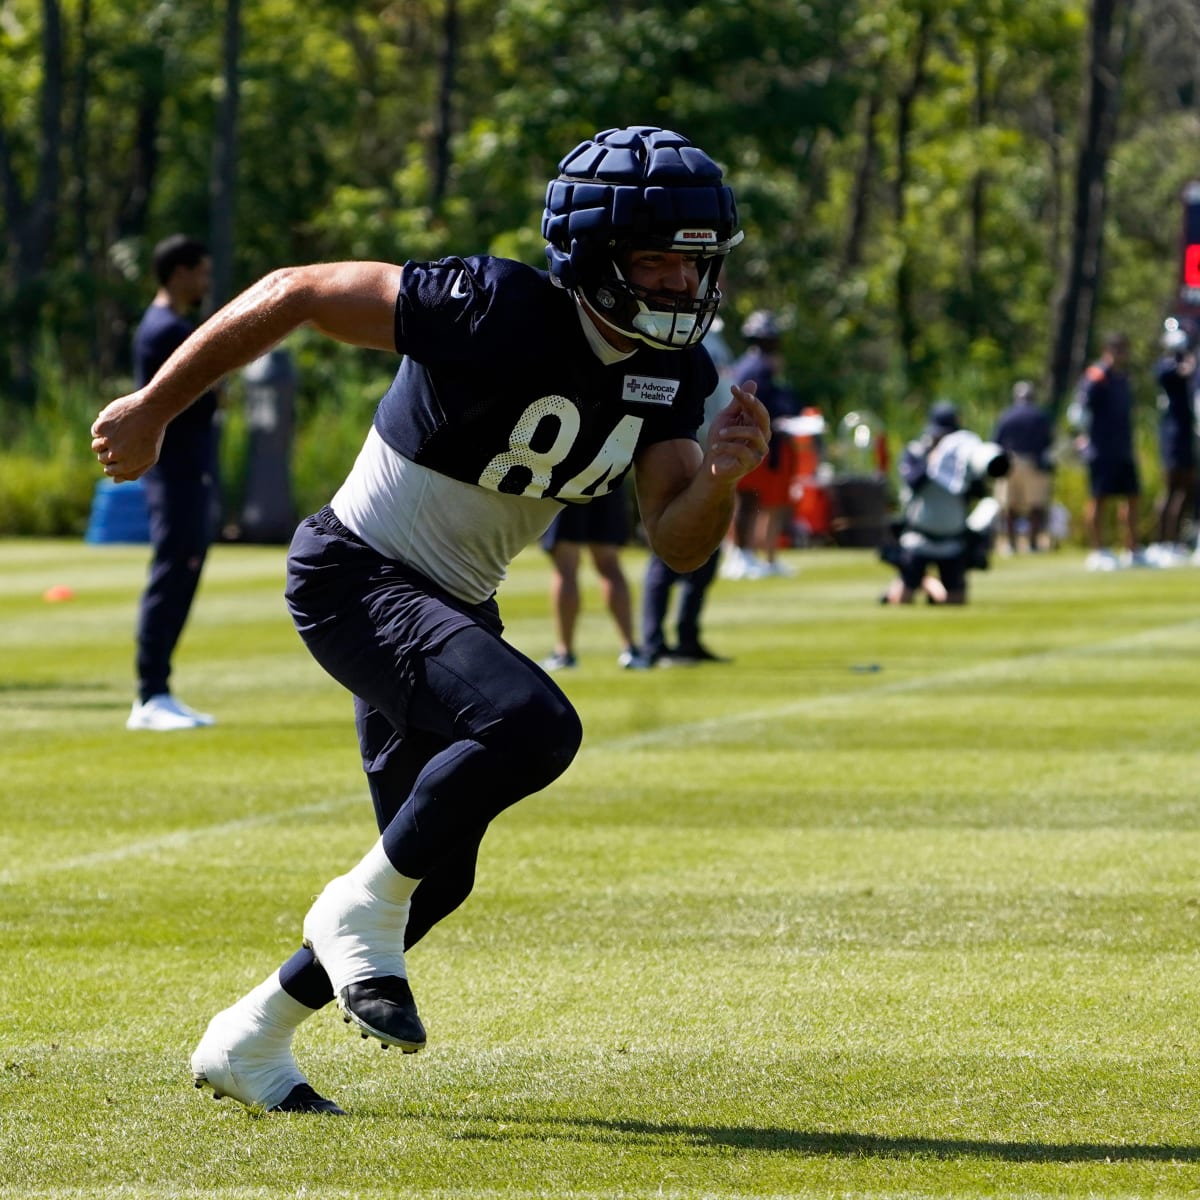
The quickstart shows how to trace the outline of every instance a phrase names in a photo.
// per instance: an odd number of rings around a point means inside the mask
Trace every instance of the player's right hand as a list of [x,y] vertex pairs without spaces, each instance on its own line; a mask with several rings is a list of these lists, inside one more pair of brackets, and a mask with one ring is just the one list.
[[157,462],[166,425],[146,412],[141,393],[136,392],[109,403],[100,413],[91,428],[92,438],[91,447],[105,474],[117,482],[137,479]]

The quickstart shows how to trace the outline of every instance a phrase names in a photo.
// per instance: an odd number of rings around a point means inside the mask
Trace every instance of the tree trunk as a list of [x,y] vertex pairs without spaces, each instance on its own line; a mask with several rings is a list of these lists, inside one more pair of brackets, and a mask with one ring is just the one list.
[[877,81],[868,94],[863,133],[863,142],[855,177],[850,225],[843,254],[843,267],[848,270],[856,269],[861,263],[863,256],[863,246],[869,221],[871,192],[876,166],[878,147],[876,126],[882,101],[882,88]]
[[[988,181],[987,169],[980,165],[972,179],[969,210],[969,232],[965,264],[967,310],[964,322],[965,331],[969,340],[974,342],[986,324],[986,306],[981,268]],[[987,78],[987,48],[986,33],[978,30],[974,42],[974,59],[975,91],[972,114],[977,144],[981,144],[990,115]]]
[[32,357],[43,301],[44,271],[54,245],[60,201],[64,76],[62,19],[58,0],[42,0],[42,43],[43,71],[40,98],[38,159],[33,195],[28,197],[23,189],[5,129],[0,125],[0,186],[3,190],[11,272],[5,340],[12,354],[10,366],[13,394],[25,403],[32,403],[34,392]]
[[1075,176],[1072,227],[1068,258],[1056,299],[1048,375],[1052,408],[1058,411],[1084,368],[1092,332],[1102,263],[1107,167],[1115,137],[1119,107],[1119,85],[1129,39],[1131,9],[1130,0],[1092,0],[1090,52]]
[[223,90],[217,116],[210,186],[211,205],[209,246],[213,264],[212,309],[220,308],[232,295],[239,95],[240,91],[240,0],[227,0],[223,42]]
[[893,188],[893,212],[897,233],[901,246],[901,257],[896,274],[896,309],[898,338],[908,389],[916,385],[919,368],[917,349],[919,332],[913,299],[913,267],[908,232],[905,227],[907,214],[907,188],[909,172],[909,144],[915,103],[924,88],[928,49],[932,26],[932,18],[928,9],[922,8],[912,50],[912,71],[908,82],[897,97],[896,145],[896,173]]
[[455,87],[455,79],[458,50],[458,17],[456,0],[447,0],[443,20],[437,107],[433,140],[433,183],[432,206],[435,211],[439,208],[445,196],[448,182],[452,117],[452,103]]
[[146,47],[139,53],[138,70],[139,93],[136,112],[134,141],[125,191],[116,220],[115,240],[143,237],[146,228],[150,199],[153,193],[159,160],[158,141],[160,115],[165,95],[165,64],[162,48]]

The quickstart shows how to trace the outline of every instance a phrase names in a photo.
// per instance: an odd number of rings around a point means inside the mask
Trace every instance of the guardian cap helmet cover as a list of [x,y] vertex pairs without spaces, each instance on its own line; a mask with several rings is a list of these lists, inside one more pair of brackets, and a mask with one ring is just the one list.
[[[732,189],[722,183],[722,171],[709,156],[678,133],[650,125],[603,131],[573,149],[559,164],[560,175],[548,185],[542,223],[551,280],[572,292],[601,321],[622,334],[657,347],[677,349],[698,343],[710,328],[722,298],[717,279],[725,256],[742,240]],[[695,298],[651,294],[627,281],[628,255],[639,249],[696,255],[699,284]]]

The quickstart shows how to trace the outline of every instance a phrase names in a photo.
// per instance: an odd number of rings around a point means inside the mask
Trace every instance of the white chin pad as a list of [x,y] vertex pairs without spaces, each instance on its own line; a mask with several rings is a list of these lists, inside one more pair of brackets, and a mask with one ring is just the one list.
[[686,346],[690,341],[696,322],[695,316],[691,314],[674,313],[645,309],[632,320],[633,328],[661,344],[676,346]]

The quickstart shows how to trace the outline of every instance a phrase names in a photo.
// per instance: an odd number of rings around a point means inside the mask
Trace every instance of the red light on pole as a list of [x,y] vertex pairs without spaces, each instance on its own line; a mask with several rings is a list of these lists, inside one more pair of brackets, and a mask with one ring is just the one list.
[[1175,307],[1179,316],[1200,317],[1200,180],[1194,180],[1185,185],[1182,193],[1183,211],[1183,225],[1181,243],[1180,275]]
[[1200,244],[1193,244],[1185,247],[1183,268],[1184,284],[1190,288],[1200,288]]

